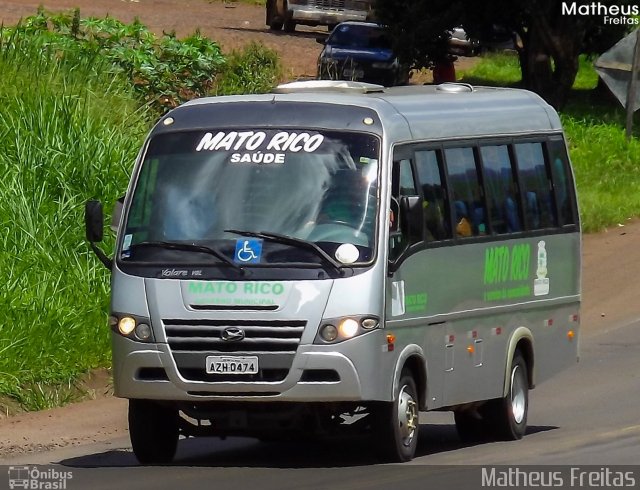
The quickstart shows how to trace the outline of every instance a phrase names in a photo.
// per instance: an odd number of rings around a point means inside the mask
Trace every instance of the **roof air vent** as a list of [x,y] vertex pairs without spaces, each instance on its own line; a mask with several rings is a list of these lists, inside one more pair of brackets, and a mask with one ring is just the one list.
[[440,92],[449,93],[469,93],[475,91],[472,85],[464,83],[452,82],[448,82],[437,85],[436,91]]
[[312,92],[332,92],[355,93],[363,93],[384,92],[384,86],[369,83],[352,81],[328,80],[309,80],[307,81],[299,81],[279,85],[271,91],[274,93],[289,93]]

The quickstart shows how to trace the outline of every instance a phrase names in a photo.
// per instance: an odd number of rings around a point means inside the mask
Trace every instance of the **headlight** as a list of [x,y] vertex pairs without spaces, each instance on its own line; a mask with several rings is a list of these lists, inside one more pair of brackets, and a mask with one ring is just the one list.
[[355,320],[351,318],[346,318],[340,323],[339,330],[340,335],[346,339],[354,337],[357,333],[359,328],[359,323]]
[[120,319],[118,323],[118,330],[122,335],[127,336],[133,332],[136,326],[136,322],[132,317],[126,316]]
[[322,322],[319,329],[314,344],[325,344],[342,342],[363,334],[380,327],[380,322],[378,317],[370,316],[345,317],[336,319],[327,319]]
[[116,333],[132,340],[146,342],[153,342],[154,338],[152,329],[150,325],[150,320],[147,318],[129,314],[125,314],[113,313],[109,318],[109,324],[112,330]]
[[330,324],[326,324],[321,327],[320,332],[320,337],[327,342],[333,342],[338,336],[338,330],[335,326]]
[[135,334],[137,338],[144,341],[148,340],[151,336],[151,329],[149,325],[145,323],[141,323],[136,326],[135,330]]

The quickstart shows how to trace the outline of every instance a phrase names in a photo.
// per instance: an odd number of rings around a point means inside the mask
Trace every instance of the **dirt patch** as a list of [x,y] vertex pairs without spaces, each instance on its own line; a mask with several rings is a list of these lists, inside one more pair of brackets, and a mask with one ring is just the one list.
[[618,226],[612,227],[600,233],[585,235],[583,245],[583,293],[582,324],[586,332],[607,330],[619,324],[640,318],[640,308],[637,303],[637,288],[635,287],[640,276],[640,254],[638,244],[640,240],[640,220],[635,219]]
[[74,404],[59,408],[37,412],[25,413],[0,420],[0,459],[22,453],[48,450],[67,446],[78,445],[107,440],[127,435],[127,400],[111,397],[102,398]]

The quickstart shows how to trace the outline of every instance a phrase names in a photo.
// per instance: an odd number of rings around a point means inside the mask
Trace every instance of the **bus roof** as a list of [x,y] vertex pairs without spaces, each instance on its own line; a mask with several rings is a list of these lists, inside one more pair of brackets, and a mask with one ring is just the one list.
[[[248,107],[258,108],[260,102],[279,107],[285,114],[287,106],[300,110],[300,104],[312,104],[316,106],[348,106],[362,114],[362,109],[376,112],[381,122],[380,127],[393,141],[444,139],[557,131],[561,130],[560,120],[555,110],[536,94],[525,90],[504,88],[475,87],[465,84],[422,85],[387,88],[375,85],[352,82],[335,82],[309,81],[283,85],[270,94],[212,97],[193,100],[170,112],[172,116],[180,114],[189,119],[188,112],[225,112],[224,120],[230,125],[239,117],[244,122],[247,117],[240,117],[238,113],[249,111]],[[356,128],[344,121],[345,110],[322,112],[321,122],[310,110],[308,126],[317,121],[319,126],[340,129],[369,129],[375,132],[376,128]],[[278,119],[292,118],[291,125],[304,123],[304,114],[279,115]],[[257,125],[269,125],[270,120],[258,110],[255,114]],[[246,103],[239,106],[222,107],[217,104],[231,104]],[[273,120],[274,127],[281,122]],[[331,122],[332,112],[335,120]]]

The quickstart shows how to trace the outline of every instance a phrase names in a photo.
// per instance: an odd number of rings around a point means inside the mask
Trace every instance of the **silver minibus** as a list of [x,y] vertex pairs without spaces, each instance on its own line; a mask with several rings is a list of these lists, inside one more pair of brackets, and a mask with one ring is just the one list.
[[170,462],[181,436],[249,436],[266,439],[348,433],[369,437],[388,461],[408,461],[416,455],[420,411],[452,411],[462,440],[521,439],[526,431],[529,390],[578,360],[581,234],[574,182],[561,123],[555,111],[538,96],[524,90],[474,87],[460,83],[387,88],[358,82],[310,81],[281,85],[270,94],[205,98],[189,102],[163,115],[143,145],[123,202],[113,213],[118,232],[114,259],[107,257],[96,244],[103,238],[102,206],[97,200],[86,203],[86,238],[112,274],[111,323],[115,395],[129,400],[129,430],[134,453],[141,463]]

